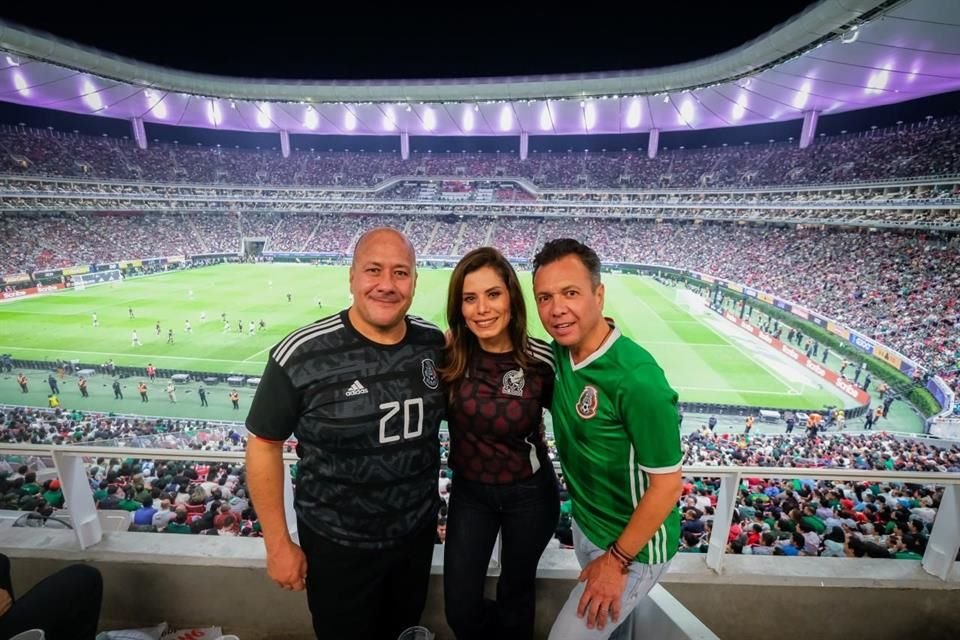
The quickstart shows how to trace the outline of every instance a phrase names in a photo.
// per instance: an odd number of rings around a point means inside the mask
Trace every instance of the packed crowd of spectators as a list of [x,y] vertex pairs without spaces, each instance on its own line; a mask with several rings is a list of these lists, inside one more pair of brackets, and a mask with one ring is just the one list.
[[409,234],[420,255],[460,255],[476,247],[491,243],[513,258],[530,258],[546,238],[579,237],[593,247],[604,261],[656,264],[689,269],[729,279],[795,301],[881,341],[954,382],[960,353],[958,325],[960,280],[960,242],[956,237],[893,231],[859,231],[750,225],[661,223],[602,219],[360,215],[306,214],[209,214],[0,215],[0,270],[7,273],[162,256],[241,252],[241,237],[265,237],[265,251],[349,253],[360,233],[376,226],[392,226]]
[[468,178],[523,177],[540,186],[558,188],[698,188],[773,185],[804,185],[870,181],[879,179],[960,174],[960,118],[947,118],[858,134],[822,137],[805,150],[792,142],[697,149],[662,148],[653,160],[642,151],[532,153],[522,162],[516,153],[414,153],[404,162],[398,152],[325,152],[295,149],[284,159],[278,149],[251,150],[155,143],[141,151],[132,141],[9,127],[0,129],[0,173],[145,181],[226,184],[312,186],[328,185],[370,187],[396,176],[460,176]]
[[[837,557],[920,560],[923,556],[944,493],[943,488],[929,485],[870,482],[838,482],[815,480],[747,478],[739,491],[730,528],[725,543],[727,553],[747,555]],[[712,534],[719,483],[709,479],[695,478],[686,483],[682,500],[681,553],[706,553]]]
[[[740,488],[727,545],[728,553],[764,555],[862,557],[917,560],[922,556],[943,495],[942,486],[858,481],[842,482],[790,479],[789,472],[781,479],[745,478]],[[225,463],[164,462],[160,460],[91,458],[86,468],[97,509],[127,513],[132,531],[257,537],[261,529],[246,489],[244,467]],[[960,444],[886,433],[822,432],[815,437],[766,433],[738,434],[727,431],[716,433],[705,425],[683,435],[684,465],[722,468],[736,466],[811,469],[856,469],[868,471],[960,472]],[[0,407],[0,433],[4,442],[29,442],[34,444],[91,443],[240,452],[246,442],[241,424],[210,424],[184,420],[161,420],[74,411]],[[0,459],[0,508],[54,515],[66,506],[60,481],[35,460]],[[705,552],[711,535],[720,481],[707,477],[687,477],[680,503],[683,518],[681,552]],[[437,543],[445,538],[445,507],[457,480],[445,467],[437,480],[442,503],[438,521]],[[561,483],[561,500],[565,502],[556,534],[561,544],[569,544],[569,498]],[[441,459],[445,465],[449,446],[447,434],[441,434]],[[548,432],[549,456],[556,460],[556,451]]]

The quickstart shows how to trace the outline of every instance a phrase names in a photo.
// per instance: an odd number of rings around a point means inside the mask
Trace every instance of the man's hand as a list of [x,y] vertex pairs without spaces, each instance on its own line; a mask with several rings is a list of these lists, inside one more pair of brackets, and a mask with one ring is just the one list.
[[578,605],[577,617],[586,617],[586,626],[591,629],[595,627],[602,630],[609,616],[614,623],[619,620],[621,600],[627,581],[627,576],[621,572],[621,566],[609,553],[605,553],[585,566],[578,578],[580,582],[586,582],[585,590]]
[[307,567],[305,555],[300,547],[288,539],[273,546],[267,546],[267,575],[284,590],[299,591],[304,590]]
[[3,589],[0,589],[0,618],[7,613],[11,607],[13,603],[10,593]]

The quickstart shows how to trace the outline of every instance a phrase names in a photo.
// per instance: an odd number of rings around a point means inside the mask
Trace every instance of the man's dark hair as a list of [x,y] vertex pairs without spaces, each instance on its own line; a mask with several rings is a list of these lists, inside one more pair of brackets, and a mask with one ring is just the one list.
[[590,274],[594,290],[601,283],[600,259],[594,250],[577,240],[569,238],[559,238],[547,242],[535,255],[533,261],[533,277],[535,277],[538,270],[569,255],[574,255],[579,258]]

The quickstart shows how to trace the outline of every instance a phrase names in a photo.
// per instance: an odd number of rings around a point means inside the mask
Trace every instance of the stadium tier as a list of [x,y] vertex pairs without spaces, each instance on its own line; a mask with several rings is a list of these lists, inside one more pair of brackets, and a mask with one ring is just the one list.
[[[960,119],[954,117],[876,130],[861,134],[820,137],[814,145],[802,150],[793,142],[700,149],[663,149],[653,160],[642,150],[583,153],[533,153],[524,161],[515,154],[415,153],[405,162],[397,152],[333,153],[294,148],[286,159],[278,152],[160,144],[141,150],[131,141],[8,127],[0,129],[0,173],[15,176],[46,176],[173,183],[319,187],[372,187],[390,178],[408,176],[439,176],[469,178],[522,178],[543,189],[679,189],[818,185],[926,177],[944,178],[960,175]],[[493,192],[493,198],[509,198],[510,194]]]
[[82,264],[100,264],[162,256],[241,255],[245,238],[259,238],[266,253],[349,254],[362,231],[378,226],[394,226],[409,234],[420,256],[456,256],[484,243],[496,246],[513,259],[527,261],[547,238],[580,237],[593,247],[605,262],[657,264],[692,270],[731,280],[798,302],[883,342],[954,383],[960,344],[957,331],[960,277],[960,245],[956,237],[910,232],[724,224],[695,224],[575,218],[494,217],[403,216],[331,214],[98,213],[3,214],[0,218],[0,271],[32,274]]

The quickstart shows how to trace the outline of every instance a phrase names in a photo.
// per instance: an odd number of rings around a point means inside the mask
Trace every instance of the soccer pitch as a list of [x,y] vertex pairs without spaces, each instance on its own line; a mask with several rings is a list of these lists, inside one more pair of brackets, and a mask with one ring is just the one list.
[[[255,375],[261,373],[270,348],[292,330],[349,306],[347,268],[283,264],[225,265],[171,273],[36,298],[29,298],[0,305],[0,352],[11,352],[15,358],[53,361],[60,358],[97,364],[112,358],[117,365],[144,367],[149,363],[161,368]],[[838,403],[838,398],[825,389],[788,380],[768,365],[762,364],[717,331],[679,307],[673,300],[674,292],[645,277],[605,274],[606,296],[605,314],[614,318],[624,334],[636,340],[656,357],[682,401],[796,408],[812,408]],[[443,327],[449,270],[420,270],[416,296],[411,312]],[[529,271],[519,275],[525,290],[531,334],[546,338],[533,303]],[[266,322],[266,330],[248,336],[248,322]],[[131,331],[136,330],[143,346],[132,346]],[[225,333],[221,313],[225,313],[231,329]],[[168,329],[174,330],[174,344],[167,344]],[[92,313],[97,313],[100,327],[92,327]],[[185,332],[186,319],[192,324],[192,333]]]

